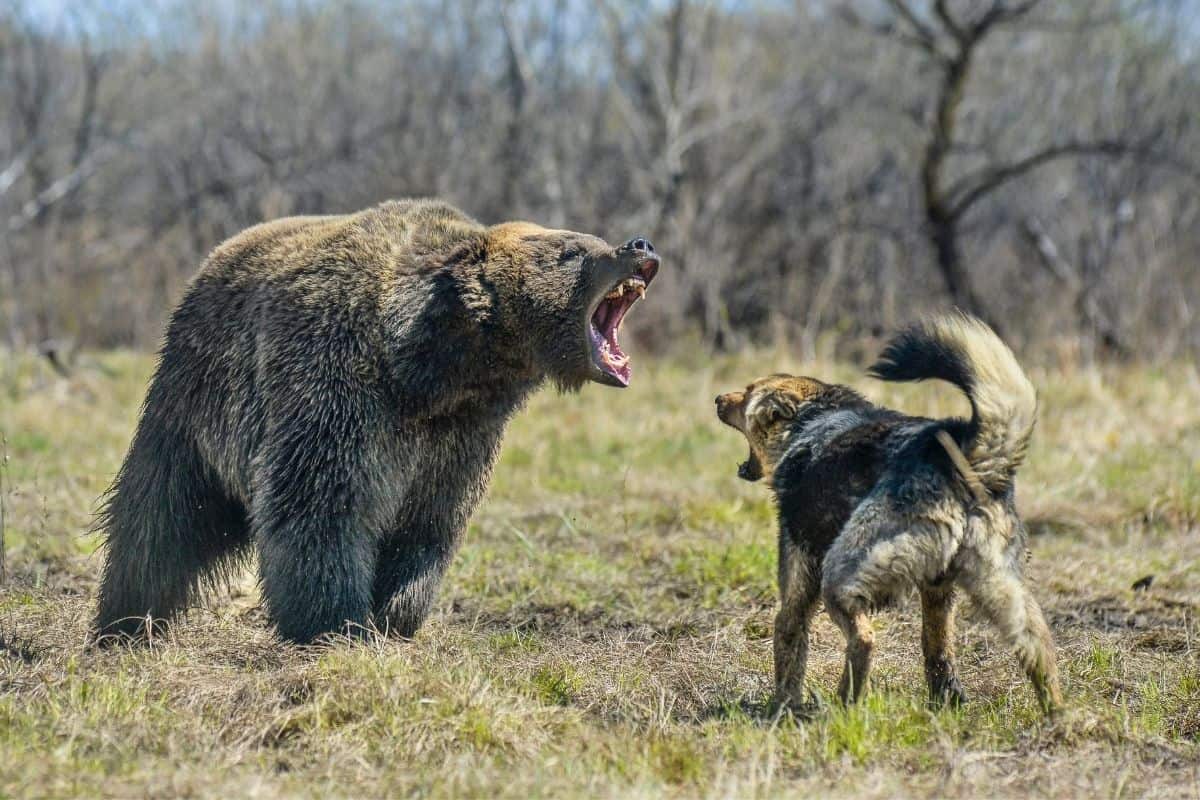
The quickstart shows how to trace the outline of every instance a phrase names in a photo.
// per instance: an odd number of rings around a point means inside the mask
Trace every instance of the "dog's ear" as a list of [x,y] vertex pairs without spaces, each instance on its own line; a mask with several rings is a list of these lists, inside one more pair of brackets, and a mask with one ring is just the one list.
[[790,419],[796,416],[798,405],[797,398],[785,393],[775,392],[765,396],[755,405],[753,413],[755,421],[760,428],[765,430],[782,420]]

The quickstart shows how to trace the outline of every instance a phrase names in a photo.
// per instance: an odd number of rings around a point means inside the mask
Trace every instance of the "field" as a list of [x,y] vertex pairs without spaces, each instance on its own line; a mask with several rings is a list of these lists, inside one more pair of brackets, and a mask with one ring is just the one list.
[[[71,378],[58,377],[41,361],[0,352],[0,426],[6,458],[0,477],[9,579],[0,592],[0,796],[369,797],[699,796],[1200,797],[1200,378],[1194,366],[1030,370],[1041,395],[1041,422],[1019,484],[1020,504],[1032,531],[1031,579],[1056,635],[1068,711],[1058,722],[1042,723],[1015,660],[966,607],[957,643],[969,704],[963,711],[930,711],[925,704],[914,603],[878,616],[877,673],[868,701],[848,711],[827,700],[840,668],[841,635],[819,616],[809,674],[827,709],[809,722],[773,718],[768,711],[775,568],[774,525],[767,490],[735,479],[745,445],[712,415],[712,396],[768,370],[798,367],[784,351],[734,357],[640,360],[633,387],[623,392],[592,386],[571,397],[543,391],[512,425],[488,500],[476,515],[434,615],[414,642],[372,641],[298,649],[278,644],[265,629],[252,575],[190,613],[188,620],[151,646],[96,652],[85,646],[99,563],[96,538],[86,534],[92,507],[124,454],[151,363],[145,355],[109,353],[84,356]],[[881,386],[852,365],[807,364],[804,372],[849,381],[876,399],[918,414],[963,413],[966,404],[945,386]],[[1147,590],[1131,587],[1152,574]]]

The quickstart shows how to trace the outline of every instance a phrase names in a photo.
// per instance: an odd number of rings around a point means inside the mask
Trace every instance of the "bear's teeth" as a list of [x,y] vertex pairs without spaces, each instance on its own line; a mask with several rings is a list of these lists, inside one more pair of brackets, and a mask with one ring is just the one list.
[[646,291],[646,282],[639,276],[634,276],[624,280],[616,286],[608,293],[604,297],[604,299],[611,300],[617,300],[622,298],[628,292],[635,292],[639,298],[644,298]]

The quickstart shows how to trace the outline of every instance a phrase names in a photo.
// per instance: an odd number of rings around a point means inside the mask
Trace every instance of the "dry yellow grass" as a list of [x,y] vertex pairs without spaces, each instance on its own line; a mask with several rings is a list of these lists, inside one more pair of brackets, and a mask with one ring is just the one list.
[[[768,370],[798,368],[786,353],[765,352],[736,358],[641,359],[633,388],[623,392],[588,386],[579,396],[540,395],[512,427],[493,488],[444,587],[439,609],[415,642],[341,643],[304,651],[275,643],[264,627],[251,576],[151,647],[94,653],[84,646],[99,560],[86,529],[95,499],[115,470],[132,429],[151,360],[118,352],[87,357],[73,380],[57,378],[36,361],[0,353],[0,428],[7,457],[1,486],[10,579],[0,593],[0,796],[552,796],[916,796],[1193,797],[1200,796],[1200,379],[1194,366],[1031,373],[1042,397],[1041,422],[1019,484],[1020,502],[1034,533],[1031,578],[1054,628],[1070,712],[1062,723],[1042,725],[1015,662],[986,627],[967,620],[958,634],[962,673],[971,702],[963,712],[931,712],[924,707],[915,610],[910,604],[879,617],[878,678],[866,704],[799,724],[766,716],[774,592],[774,524],[766,492],[733,477],[745,445],[712,416],[712,396]],[[878,385],[846,365],[808,364],[806,373],[849,381],[874,398],[920,414],[960,413],[966,405],[947,387]],[[816,629],[811,673],[817,691],[832,689],[840,662],[840,635],[821,617]],[[1130,585],[1148,573],[1156,577],[1148,592],[1133,592]]]

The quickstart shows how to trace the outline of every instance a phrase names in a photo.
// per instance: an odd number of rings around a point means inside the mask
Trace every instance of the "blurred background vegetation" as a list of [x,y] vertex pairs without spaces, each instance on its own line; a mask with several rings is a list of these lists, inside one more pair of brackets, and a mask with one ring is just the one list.
[[669,260],[650,312],[635,315],[643,348],[684,338],[726,350],[783,340],[803,357],[874,344],[877,334],[925,309],[955,304],[983,315],[1019,346],[1054,359],[1168,358],[1195,353],[1200,342],[1200,4],[1193,0],[746,0],[511,0],[184,2],[0,0],[0,343],[17,348],[155,346],[166,311],[209,249],[241,228],[274,216],[352,211],[397,195],[441,195],[486,222],[524,218],[619,239],[646,233]]

